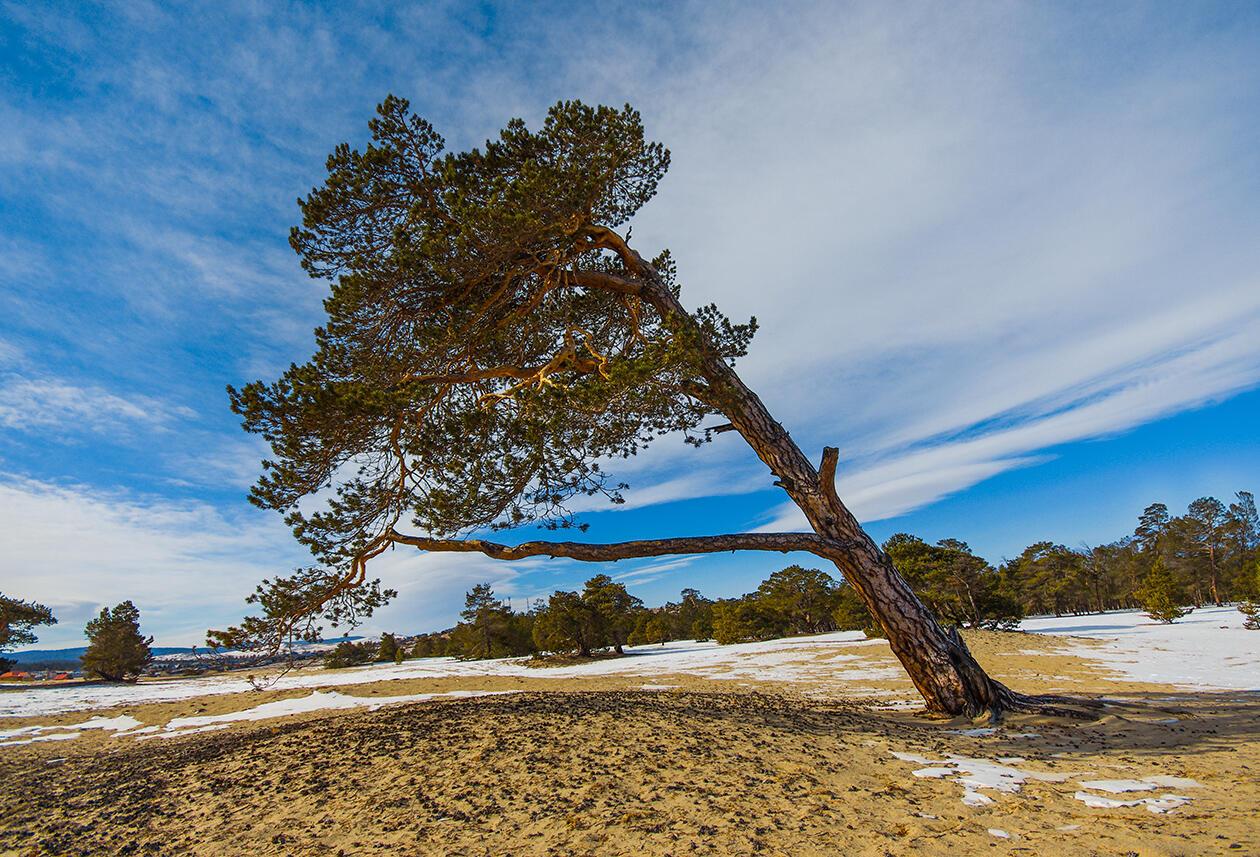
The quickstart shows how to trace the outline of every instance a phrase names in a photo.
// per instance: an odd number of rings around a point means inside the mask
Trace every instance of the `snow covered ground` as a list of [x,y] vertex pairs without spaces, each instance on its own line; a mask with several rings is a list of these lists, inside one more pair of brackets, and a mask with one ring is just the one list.
[[1020,628],[1039,633],[1089,638],[1105,641],[1105,646],[1083,646],[1074,653],[1103,664],[1125,679],[1200,689],[1260,690],[1260,632],[1243,629],[1243,616],[1233,607],[1200,608],[1171,624],[1157,623],[1136,610],[1071,617],[1044,617],[1026,620]]
[[[900,669],[864,659],[862,649],[886,645],[880,640],[866,640],[861,632],[841,632],[728,646],[690,641],[627,648],[628,657],[564,666],[542,668],[529,666],[524,658],[464,662],[451,658],[428,658],[338,670],[308,668],[285,675],[268,688],[274,690],[337,687],[403,679],[501,677],[560,679],[615,675],[652,677],[669,674],[690,674],[711,679],[792,682],[819,680],[857,682],[896,679],[902,675]],[[25,688],[0,694],[0,717],[41,715],[127,704],[180,700],[198,696],[237,693],[253,689],[245,674],[174,679],[126,685],[91,684]]]
[[[461,662],[450,658],[431,658],[331,671],[313,667],[288,673],[271,687],[276,690],[340,687],[390,680],[441,678],[514,677],[567,679],[600,676],[644,676],[646,688],[661,688],[651,680],[672,673],[724,680],[822,684],[859,692],[863,683],[901,679],[904,673],[881,656],[885,642],[865,639],[859,631],[838,633],[727,646],[689,641],[628,648],[629,657],[549,668],[529,667],[523,659]],[[1102,640],[1104,645],[1083,645],[1073,652],[1129,679],[1188,688],[1247,690],[1260,689],[1260,633],[1242,629],[1242,617],[1233,607],[1199,609],[1172,625],[1157,624],[1135,611],[1073,617],[1027,619],[1022,628],[1031,632]],[[198,696],[237,693],[252,689],[244,675],[183,678],[126,685],[71,685],[0,692],[0,717],[46,715],[118,705],[186,699]]]

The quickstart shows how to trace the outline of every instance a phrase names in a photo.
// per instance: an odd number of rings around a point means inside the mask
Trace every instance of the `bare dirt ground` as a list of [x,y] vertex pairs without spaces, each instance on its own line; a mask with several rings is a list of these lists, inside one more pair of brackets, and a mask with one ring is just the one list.
[[[1011,684],[1027,690],[1063,689],[1130,700],[1095,722],[1013,718],[992,732],[877,707],[907,690],[903,679],[875,682],[864,699],[844,699],[842,689],[818,683],[736,681],[683,674],[653,676],[649,691],[642,675],[554,679],[495,677],[393,681],[340,689],[363,697],[474,688],[518,691],[508,695],[390,706],[375,711],[325,712],[236,724],[219,731],[151,741],[87,731],[79,738],[0,749],[0,854],[307,855],[584,855],[1062,854],[1141,855],[1260,854],[1260,700],[1255,693],[1195,693],[1115,681],[1050,638],[986,633],[969,638],[980,659]],[[276,694],[234,694],[111,709],[155,725],[177,716],[238,711],[267,700],[310,694],[296,689]],[[1093,807],[1079,797],[1127,802],[1173,794],[1190,799],[1157,814],[1145,805]],[[1164,777],[1143,791],[1109,792],[1096,783]],[[3,722],[80,722],[86,713]],[[878,665],[887,654],[873,645],[863,656]],[[993,777],[999,789],[958,781]]]

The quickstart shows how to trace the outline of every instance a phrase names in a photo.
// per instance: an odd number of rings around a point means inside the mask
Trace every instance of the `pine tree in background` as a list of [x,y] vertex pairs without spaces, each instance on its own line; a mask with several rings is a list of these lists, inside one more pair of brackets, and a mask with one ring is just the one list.
[[1190,612],[1180,606],[1180,594],[1176,583],[1161,557],[1157,558],[1143,585],[1141,594],[1143,607],[1147,615],[1154,620],[1169,624]]
[[398,645],[396,637],[393,633],[386,633],[382,635],[377,651],[376,661],[398,661],[401,650]]
[[1240,604],[1238,608],[1240,612],[1244,615],[1244,628],[1251,630],[1260,630],[1260,602],[1253,599],[1248,599]]
[[624,584],[614,582],[608,575],[599,574],[586,581],[581,599],[593,610],[599,626],[599,645],[612,645],[617,654],[623,654],[623,648],[635,626],[636,612],[643,609],[643,602],[638,598],[629,594]]
[[340,641],[336,647],[325,655],[323,661],[323,666],[328,669],[337,669],[366,664],[373,661],[376,653],[376,645],[368,641],[357,643],[349,641]]
[[1246,598],[1237,608],[1244,616],[1244,628],[1251,630],[1260,630],[1260,560],[1257,560],[1250,576],[1250,580],[1246,582]]
[[111,609],[103,607],[98,617],[88,622],[85,631],[90,646],[81,658],[84,672],[91,676],[98,676],[110,681],[134,680],[152,659],[150,645],[153,641],[153,637],[145,637],[140,633],[139,620],[139,611],[129,599]]
[[532,631],[534,641],[540,651],[558,654],[576,651],[582,657],[589,657],[594,646],[598,644],[600,619],[596,611],[575,592],[556,591],[550,598],[547,607],[537,614]]

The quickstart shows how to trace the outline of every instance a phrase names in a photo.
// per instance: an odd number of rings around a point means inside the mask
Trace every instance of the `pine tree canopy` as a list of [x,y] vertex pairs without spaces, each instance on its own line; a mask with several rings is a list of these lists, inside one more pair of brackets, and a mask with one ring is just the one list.
[[[442,137],[401,99],[390,96],[380,105],[363,152],[343,144],[328,158],[328,179],[299,202],[303,224],[293,229],[290,241],[310,275],[333,281],[314,355],[273,382],[256,381],[228,391],[246,430],[265,437],[272,450],[250,498],[256,505],[282,511],[296,535],[324,565],[297,578],[266,581],[253,598],[267,615],[211,637],[217,644],[240,645],[278,631],[271,619],[325,610],[331,618],[367,613],[390,595],[363,581],[363,564],[396,540],[399,525],[435,537],[536,524],[550,529],[581,526],[568,507],[575,497],[600,495],[617,504],[626,485],[613,482],[599,461],[633,455],[658,436],[679,432],[697,444],[706,437],[698,424],[716,409],[697,396],[702,360],[732,361],[745,353],[756,323],[732,324],[713,305],[690,314],[687,325],[667,324],[627,262],[642,261],[614,231],[654,195],[670,161],[664,146],[647,140],[637,111],[563,102],[552,108],[538,131],[515,119],[482,149],[444,154]],[[673,266],[665,253],[651,265],[676,299]],[[298,504],[318,492],[332,499],[312,512]]]

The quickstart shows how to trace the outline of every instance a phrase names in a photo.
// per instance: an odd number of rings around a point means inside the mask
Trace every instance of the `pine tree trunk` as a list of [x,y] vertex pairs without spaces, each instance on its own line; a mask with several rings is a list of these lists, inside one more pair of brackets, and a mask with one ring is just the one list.
[[[1016,709],[1033,700],[1014,693],[989,677],[973,657],[956,629],[944,629],[907,585],[885,553],[871,539],[836,494],[834,483],[835,450],[828,450],[821,476],[754,392],[747,388],[731,367],[717,355],[709,355],[701,369],[707,388],[696,392],[695,396],[726,416],[778,480],[819,536],[838,543],[834,555],[827,555],[881,625],[892,648],[931,711],[949,715],[977,715],[987,711],[996,716],[1003,710]],[[650,283],[642,296],[655,307],[672,331],[704,341],[699,327],[652,268],[639,258],[641,272]]]

